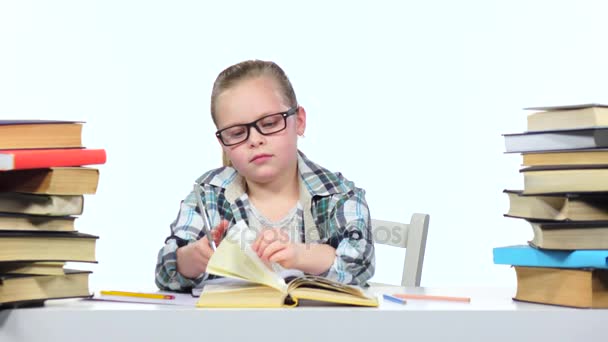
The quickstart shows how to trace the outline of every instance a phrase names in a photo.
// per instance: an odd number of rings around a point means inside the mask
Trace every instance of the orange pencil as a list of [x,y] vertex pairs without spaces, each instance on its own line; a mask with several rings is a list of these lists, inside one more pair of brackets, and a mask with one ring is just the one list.
[[433,300],[444,301],[465,302],[469,302],[472,300],[468,297],[461,297],[441,296],[429,295],[409,294],[393,294],[393,296],[404,299]]

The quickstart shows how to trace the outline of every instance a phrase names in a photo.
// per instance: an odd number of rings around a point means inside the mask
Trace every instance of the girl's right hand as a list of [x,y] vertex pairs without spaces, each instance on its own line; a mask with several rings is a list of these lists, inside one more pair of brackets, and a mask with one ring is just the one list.
[[[177,257],[177,271],[183,276],[187,278],[194,279],[198,277],[205,272],[210,258],[214,252],[210,247],[208,237],[204,235],[204,237],[195,242],[189,244],[185,246],[178,248],[176,253]],[[219,246],[221,239],[229,225],[229,221],[222,220],[219,225],[214,228],[211,232],[216,245]]]

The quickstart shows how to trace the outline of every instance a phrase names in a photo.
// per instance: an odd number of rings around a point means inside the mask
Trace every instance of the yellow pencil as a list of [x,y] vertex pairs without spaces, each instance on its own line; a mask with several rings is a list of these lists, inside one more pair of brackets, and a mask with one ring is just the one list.
[[175,299],[175,296],[171,295],[160,294],[148,293],[130,292],[122,291],[111,291],[103,290],[99,292],[101,295],[116,296],[132,297],[152,299],[156,299],[171,300]]

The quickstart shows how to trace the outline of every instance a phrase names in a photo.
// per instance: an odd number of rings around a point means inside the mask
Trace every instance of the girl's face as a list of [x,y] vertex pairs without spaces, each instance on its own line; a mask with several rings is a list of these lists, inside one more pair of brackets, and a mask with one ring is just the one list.
[[[297,164],[297,136],[304,134],[306,119],[304,108],[299,108],[296,114],[287,117],[285,130],[268,135],[262,135],[253,127],[249,127],[249,136],[247,140],[232,146],[225,146],[218,140],[236,170],[249,181],[260,183],[267,183],[275,179],[285,171]],[[227,89],[218,96],[216,112],[217,128],[219,130],[239,124],[247,124],[271,114],[285,112],[290,109],[285,103],[277,83],[270,77],[262,76],[241,81],[231,88]],[[257,124],[264,125],[264,121]]]

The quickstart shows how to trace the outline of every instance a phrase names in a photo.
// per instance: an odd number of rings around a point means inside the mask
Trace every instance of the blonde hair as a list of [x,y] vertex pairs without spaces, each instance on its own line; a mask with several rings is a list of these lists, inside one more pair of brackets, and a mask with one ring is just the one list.
[[[231,66],[222,71],[217,77],[214,83],[211,96],[211,115],[214,123],[217,128],[217,114],[216,110],[218,97],[225,91],[236,85],[241,81],[264,76],[269,77],[275,81],[279,87],[280,92],[286,104],[290,107],[297,107],[297,99],[292,85],[284,71],[275,63],[271,61],[253,60],[247,60]],[[226,154],[222,151],[222,161],[224,166],[233,166]]]

